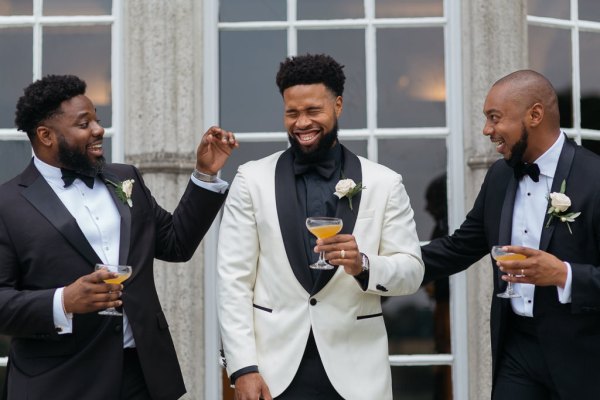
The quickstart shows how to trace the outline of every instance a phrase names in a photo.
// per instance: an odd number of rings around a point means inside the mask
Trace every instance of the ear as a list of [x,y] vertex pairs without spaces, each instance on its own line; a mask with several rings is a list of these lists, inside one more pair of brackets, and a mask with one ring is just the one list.
[[339,118],[343,110],[343,100],[342,96],[337,96],[335,100],[335,104],[334,106],[335,108],[336,118]]
[[43,147],[48,148],[52,147],[55,140],[55,135],[51,128],[46,126],[42,125],[37,127],[35,133],[36,133],[36,137],[39,143]]
[[527,116],[529,121],[529,125],[532,127],[536,127],[540,125],[542,123],[544,115],[544,108],[542,104],[540,103],[535,103],[529,110]]

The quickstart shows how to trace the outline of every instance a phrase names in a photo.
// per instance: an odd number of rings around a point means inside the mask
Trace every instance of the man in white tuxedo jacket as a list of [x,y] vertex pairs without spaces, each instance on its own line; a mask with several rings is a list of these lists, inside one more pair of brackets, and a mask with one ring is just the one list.
[[[385,167],[353,154],[337,141],[337,120],[342,111],[342,96],[345,77],[341,66],[328,55],[304,55],[286,59],[280,66],[276,80],[284,101],[284,121],[291,145],[289,149],[241,166],[233,182],[224,210],[220,231],[218,258],[219,315],[227,370],[236,391],[236,399],[378,399],[392,399],[387,337],[381,310],[381,297],[411,294],[418,290],[424,271],[411,206],[400,175]],[[306,228],[305,221],[308,216],[338,217],[343,220],[343,230],[333,237],[316,241]],[[325,257],[335,268],[328,270],[316,270],[308,268],[318,257],[317,251],[324,251]],[[350,179],[358,185],[347,194],[337,183],[343,179]],[[337,187],[342,193],[334,195]]]

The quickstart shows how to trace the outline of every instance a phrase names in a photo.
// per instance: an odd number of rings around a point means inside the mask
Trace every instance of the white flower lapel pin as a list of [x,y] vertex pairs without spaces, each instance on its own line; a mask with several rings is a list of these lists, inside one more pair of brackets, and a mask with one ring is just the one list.
[[115,192],[117,196],[122,202],[126,204],[130,207],[133,205],[131,197],[132,196],[133,184],[136,180],[129,179],[119,183],[116,183],[110,180],[106,179],[106,182],[115,187]]
[[352,197],[359,193],[361,191],[366,188],[360,183],[356,184],[352,179],[341,179],[336,185],[334,194],[340,199],[344,197],[348,198],[349,206],[352,211],[353,208],[352,201]]
[[559,193],[553,192],[549,194],[548,198],[549,206],[547,212],[550,216],[545,226],[547,229],[555,217],[566,224],[570,233],[573,234],[569,223],[574,222],[577,217],[582,213],[580,212],[566,212],[571,206],[571,201],[569,197],[564,194],[566,190],[566,182],[564,179]]

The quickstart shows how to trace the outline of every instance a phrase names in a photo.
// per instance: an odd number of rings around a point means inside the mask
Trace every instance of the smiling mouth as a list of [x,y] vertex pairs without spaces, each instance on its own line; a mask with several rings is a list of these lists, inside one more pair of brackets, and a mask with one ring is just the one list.
[[499,151],[503,150],[506,144],[504,140],[500,138],[498,139],[493,139],[491,140],[494,145],[496,146],[496,150]]

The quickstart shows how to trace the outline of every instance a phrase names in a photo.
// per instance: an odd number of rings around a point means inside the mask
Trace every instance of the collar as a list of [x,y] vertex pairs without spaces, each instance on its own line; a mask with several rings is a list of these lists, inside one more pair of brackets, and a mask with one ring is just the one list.
[[62,173],[60,169],[44,162],[35,155],[34,154],[33,161],[35,166],[43,177],[50,183],[55,183],[59,187],[64,189],[64,185],[62,179]]
[[565,135],[561,132],[558,138],[552,146],[543,154],[538,158],[535,162],[538,166],[540,170],[540,174],[546,176],[550,178],[554,178],[554,176],[561,152],[563,146],[565,142]]

